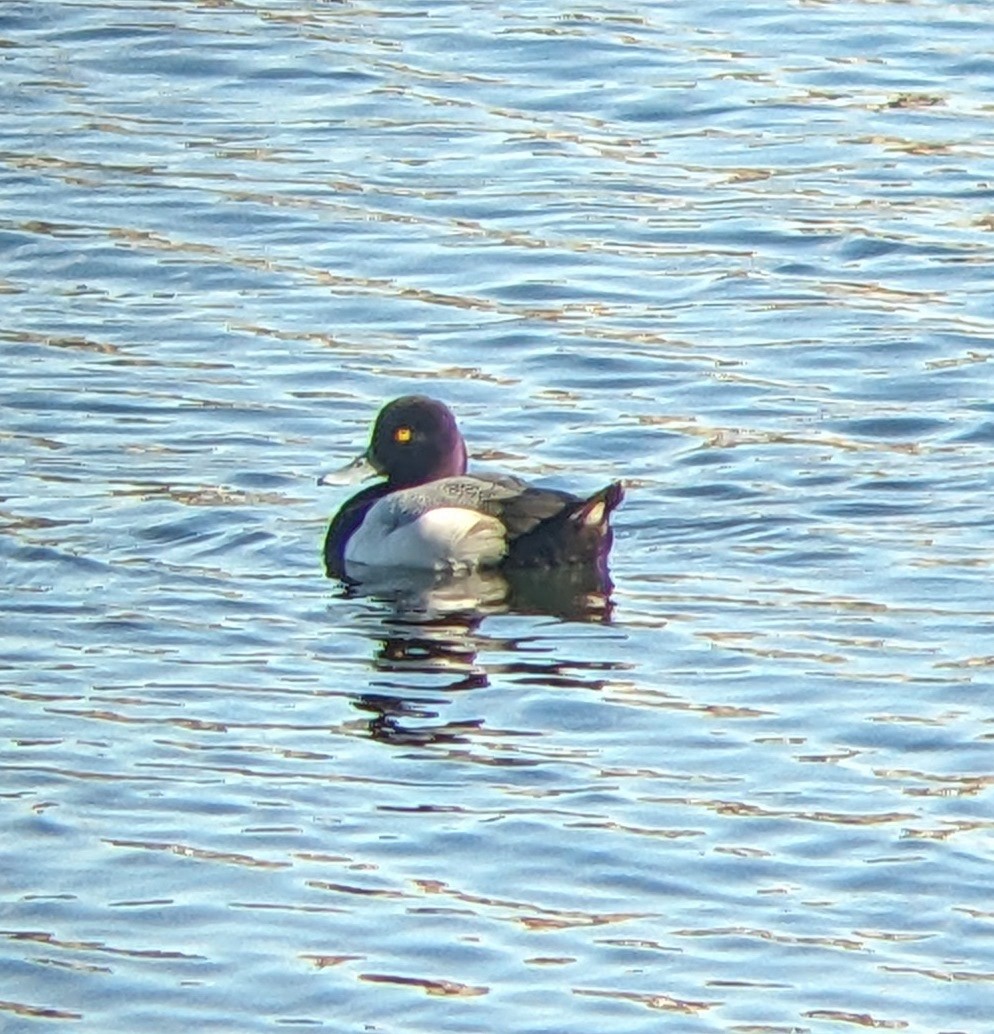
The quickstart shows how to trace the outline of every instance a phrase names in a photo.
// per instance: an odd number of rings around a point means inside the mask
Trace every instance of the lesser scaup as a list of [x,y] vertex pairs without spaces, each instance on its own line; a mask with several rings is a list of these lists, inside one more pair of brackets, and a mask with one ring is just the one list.
[[[448,570],[496,567],[551,567],[604,562],[612,542],[610,515],[623,499],[622,485],[616,481],[585,499],[562,491],[531,486],[514,477],[466,475],[467,449],[452,412],[440,401],[423,396],[404,396],[385,405],[376,418],[369,449],[345,470],[379,475],[385,478],[349,499],[331,521],[323,550],[328,576],[346,578],[346,565]],[[340,473],[319,478],[319,484],[341,483]]]

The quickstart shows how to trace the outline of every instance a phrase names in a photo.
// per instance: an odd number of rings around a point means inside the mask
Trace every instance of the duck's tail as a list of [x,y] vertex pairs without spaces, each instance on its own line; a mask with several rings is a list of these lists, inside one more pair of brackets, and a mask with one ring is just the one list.
[[609,516],[620,504],[624,496],[623,488],[620,482],[614,482],[572,508],[569,514],[569,519],[581,534],[585,530],[591,530],[600,535],[610,534]]
[[566,505],[562,505],[563,495],[558,511],[540,522],[530,531],[513,542],[507,561],[510,566],[558,567],[562,565],[604,563],[612,545],[613,533],[610,524],[610,516],[623,499],[624,492],[620,482],[615,482],[584,499],[566,498]]

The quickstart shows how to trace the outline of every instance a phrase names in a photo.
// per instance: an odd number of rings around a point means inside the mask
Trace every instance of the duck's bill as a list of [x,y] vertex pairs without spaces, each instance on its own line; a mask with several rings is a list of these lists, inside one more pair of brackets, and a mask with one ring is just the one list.
[[319,477],[317,483],[322,486],[333,485],[344,485],[353,484],[374,477],[379,476],[379,472],[369,460],[365,454],[363,454],[341,468],[327,473]]

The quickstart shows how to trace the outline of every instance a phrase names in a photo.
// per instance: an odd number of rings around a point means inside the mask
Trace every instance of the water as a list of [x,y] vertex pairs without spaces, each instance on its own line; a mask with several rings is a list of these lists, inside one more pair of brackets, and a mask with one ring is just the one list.
[[[3,589],[0,904],[0,1015],[4,1031],[351,1031],[678,1032],[983,1031],[993,1010],[991,539],[993,164],[986,6],[978,3],[547,4],[369,5],[323,2],[7,2],[0,9],[2,121],[0,518]],[[341,493],[315,487],[316,475],[355,454],[381,401],[411,390],[433,392],[458,411],[476,464],[583,491],[622,476],[629,495],[618,516],[613,599],[572,608],[476,586],[481,604],[350,594],[321,576],[320,538]]]

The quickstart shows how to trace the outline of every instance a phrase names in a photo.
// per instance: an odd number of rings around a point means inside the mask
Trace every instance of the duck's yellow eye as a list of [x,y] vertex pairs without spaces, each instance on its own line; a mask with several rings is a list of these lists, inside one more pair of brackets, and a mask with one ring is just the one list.
[[406,426],[403,426],[395,430],[393,437],[395,442],[403,444],[409,443],[412,437],[412,432],[410,428]]

